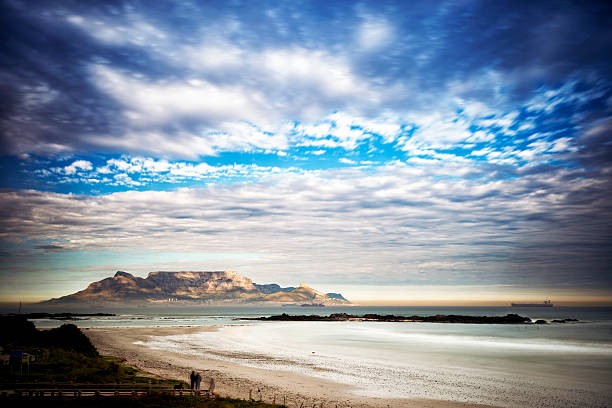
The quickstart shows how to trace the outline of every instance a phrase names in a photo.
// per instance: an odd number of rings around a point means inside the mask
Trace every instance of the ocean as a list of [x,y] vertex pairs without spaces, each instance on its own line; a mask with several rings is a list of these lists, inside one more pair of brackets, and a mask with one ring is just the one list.
[[[186,309],[144,309],[115,311],[119,315],[111,317],[97,317],[73,322],[81,327],[176,326],[218,326],[220,330],[172,336],[155,336],[141,342],[142,346],[189,355],[201,355],[245,366],[298,373],[333,381],[351,388],[355,395],[386,398],[431,398],[510,406],[608,406],[612,398],[612,308],[576,307],[532,308],[491,307],[356,307],[313,308],[291,307],[205,307]],[[276,314],[327,314],[341,312],[356,314],[370,313],[404,315],[460,314],[467,315],[504,315],[510,313],[546,320],[568,318],[579,319],[576,323],[538,325],[510,325],[376,322],[268,322],[235,320],[240,317],[266,316]],[[35,320],[37,327],[52,327],[62,323],[54,320]]]

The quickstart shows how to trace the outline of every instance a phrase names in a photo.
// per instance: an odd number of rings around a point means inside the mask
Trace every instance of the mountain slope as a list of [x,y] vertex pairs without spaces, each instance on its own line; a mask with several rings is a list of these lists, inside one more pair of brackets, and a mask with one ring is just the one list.
[[301,283],[298,288],[288,292],[282,291],[266,295],[265,300],[273,302],[292,303],[315,304],[333,305],[334,304],[345,304],[350,303],[344,299],[333,298],[323,293],[311,288],[304,283]]
[[257,285],[249,279],[231,271],[212,271],[150,272],[146,278],[137,277],[119,270],[114,276],[92,283],[85,289],[76,293],[42,302],[46,304],[113,304],[118,305],[141,304],[173,302],[186,303],[235,302],[311,303],[334,304],[350,303],[344,299],[330,297],[303,284],[296,288],[282,288],[277,284]]
[[126,272],[118,271],[114,276],[91,284],[86,289],[67,296],[49,300],[45,303],[143,303],[173,301],[228,300],[239,299],[247,299],[253,297],[261,297],[261,293],[256,289],[251,280],[229,271],[196,272],[151,272],[146,279],[134,276]]
[[288,292],[292,291],[297,288],[293,287],[284,287],[284,288],[277,284],[254,284],[254,285],[261,293],[266,294],[270,294],[280,292]]
[[345,298],[344,298],[342,294],[338,293],[326,293],[327,296],[331,298],[343,300],[348,302],[349,301]]

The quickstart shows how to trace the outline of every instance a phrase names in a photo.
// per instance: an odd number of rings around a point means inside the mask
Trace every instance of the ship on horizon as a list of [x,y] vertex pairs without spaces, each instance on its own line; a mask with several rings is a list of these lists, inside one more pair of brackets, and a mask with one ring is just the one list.
[[551,300],[546,300],[542,303],[511,303],[512,308],[513,307],[551,307],[555,306],[551,303]]

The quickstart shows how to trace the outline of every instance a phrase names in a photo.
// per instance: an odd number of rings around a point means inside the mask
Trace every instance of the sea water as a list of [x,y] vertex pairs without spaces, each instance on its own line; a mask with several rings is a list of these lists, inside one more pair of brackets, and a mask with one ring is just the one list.
[[[510,406],[608,406],[612,398],[612,308],[583,308],[555,307],[551,308],[459,307],[452,308],[416,307],[332,307],[318,308],[280,307],[239,308],[231,307],[204,307],[196,309],[149,310],[123,311],[116,316],[91,318],[74,322],[81,327],[211,325],[220,327],[217,331],[180,335],[154,337],[139,344],[146,347],[227,361],[240,365],[296,373],[338,382],[357,395],[390,398],[431,398]],[[510,325],[380,322],[274,322],[237,320],[238,318],[281,314],[327,314],[340,312],[355,314],[371,313],[405,315],[461,314],[466,315],[502,315],[516,313],[535,319],[579,318],[577,323],[537,325]],[[58,325],[57,321],[41,320],[35,323],[40,327]]]
[[[236,318],[267,316],[285,313],[292,315],[327,315],[333,313],[345,313],[359,315],[370,313],[384,315],[390,314],[408,316],[414,315],[425,316],[440,314],[451,314],[481,316],[502,316],[510,313],[514,313],[529,317],[533,320],[542,319],[549,320],[567,318],[578,319],[583,322],[607,322],[612,324],[612,307],[556,307],[548,308],[494,307],[438,307],[432,306],[410,307],[372,307],[358,306],[308,307],[291,306],[287,307],[273,306],[205,306],[193,307],[163,306],[128,308],[104,308],[69,310],[65,308],[50,310],[32,305],[24,309],[24,313],[35,312],[64,312],[68,311],[84,313],[102,312],[117,315],[113,316],[87,317],[66,321],[81,327],[133,327],[236,324]],[[56,327],[66,322],[50,319],[35,319],[33,320],[37,327],[46,328]],[[16,310],[3,308],[2,313],[16,313]]]

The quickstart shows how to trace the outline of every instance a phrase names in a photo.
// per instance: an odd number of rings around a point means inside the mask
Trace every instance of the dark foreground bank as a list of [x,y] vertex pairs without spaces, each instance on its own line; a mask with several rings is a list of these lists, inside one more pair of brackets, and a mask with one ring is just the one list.
[[194,395],[186,382],[153,377],[124,364],[124,360],[99,354],[88,338],[73,323],[49,330],[39,330],[23,316],[0,316],[0,353],[2,360],[0,367],[0,407],[110,407],[116,408],[129,407],[153,408],[158,407],[231,408],[273,408],[279,406],[261,402],[217,397],[211,390]]
[[103,408],[111,407],[116,408],[229,408],[278,408],[278,406],[255,401],[250,401],[218,397],[212,398],[193,396],[174,396],[162,393],[151,393],[137,397],[93,397],[71,398],[45,398],[44,400],[34,397],[23,397],[17,398],[5,397],[0,399],[0,404],[5,408],[22,408],[36,407],[53,408],[57,407],[80,408],[98,407]]

